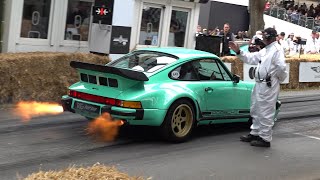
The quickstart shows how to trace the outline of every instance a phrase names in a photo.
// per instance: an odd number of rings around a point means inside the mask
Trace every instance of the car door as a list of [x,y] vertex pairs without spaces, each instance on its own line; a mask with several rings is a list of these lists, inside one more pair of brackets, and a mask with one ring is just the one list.
[[196,100],[201,112],[206,110],[206,105],[205,98],[203,92],[203,86],[201,81],[200,83],[198,76],[197,77],[197,72],[194,66],[192,60],[191,62],[187,62],[180,65],[170,72],[169,77],[174,80],[175,80],[176,91],[180,91],[180,93],[187,93],[189,94]]
[[202,59],[198,61],[198,65],[195,65],[198,72],[199,79],[203,86],[203,91],[206,104],[206,110],[202,112],[203,118],[222,119],[234,119],[239,118],[245,116],[249,117],[250,95],[248,92],[247,87],[242,82],[234,83],[230,72],[223,64],[223,62],[218,59]]

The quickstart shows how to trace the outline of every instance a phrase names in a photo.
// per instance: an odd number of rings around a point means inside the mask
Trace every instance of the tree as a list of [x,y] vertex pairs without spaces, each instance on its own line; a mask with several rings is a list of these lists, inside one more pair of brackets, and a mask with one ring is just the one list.
[[249,4],[250,22],[249,35],[251,36],[255,34],[255,32],[259,30],[263,30],[264,28],[265,23],[264,22],[263,15],[265,7],[267,0],[249,0]]

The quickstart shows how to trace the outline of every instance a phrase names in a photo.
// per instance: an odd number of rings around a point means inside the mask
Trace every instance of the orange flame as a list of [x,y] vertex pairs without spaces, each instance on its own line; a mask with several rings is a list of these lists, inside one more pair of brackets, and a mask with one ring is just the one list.
[[113,120],[110,114],[108,113],[103,113],[103,114],[91,122],[89,124],[87,130],[88,134],[93,136],[96,140],[104,142],[111,141],[113,141],[116,137],[117,136],[119,131],[119,127],[123,125],[124,123],[124,121],[120,120]]
[[20,117],[21,117],[22,121],[27,122],[33,117],[41,116],[46,115],[54,115],[58,114],[63,113],[63,107],[57,103],[39,102],[33,102],[35,101],[30,102],[22,101],[17,104],[15,110],[14,108],[14,113]]

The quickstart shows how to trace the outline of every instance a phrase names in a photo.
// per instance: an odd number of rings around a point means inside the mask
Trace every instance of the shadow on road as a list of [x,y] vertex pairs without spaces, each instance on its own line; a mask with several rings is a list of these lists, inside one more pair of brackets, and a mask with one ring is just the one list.
[[[120,129],[120,134],[119,132],[118,140],[129,140],[137,142],[156,142],[154,141],[166,143],[166,141],[161,137],[159,128],[155,127],[141,126],[125,126]],[[195,128],[193,132],[192,139],[197,139],[201,138],[208,137],[223,135],[237,132],[241,132],[248,133],[249,129],[249,125],[245,123],[231,123],[227,124],[207,125],[202,125]]]

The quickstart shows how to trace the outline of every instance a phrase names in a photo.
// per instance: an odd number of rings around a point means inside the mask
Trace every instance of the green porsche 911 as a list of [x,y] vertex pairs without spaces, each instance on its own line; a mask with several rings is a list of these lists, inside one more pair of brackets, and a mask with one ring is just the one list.
[[[221,60],[216,55],[202,51],[180,48],[148,48],[134,51],[124,56],[105,65],[99,65],[73,61],[70,63],[71,67],[77,69],[79,73],[80,81],[74,84],[69,87],[69,94],[62,97],[62,104],[65,111],[70,111],[81,115],[91,119],[95,118],[105,112],[110,113],[113,118],[122,120],[129,125],[137,125],[158,126],[166,139],[171,141],[180,142],[185,141],[191,134],[194,127],[198,125],[221,123],[244,122],[250,121],[250,107],[251,91],[255,83],[240,81],[239,76],[232,74]],[[277,113],[279,110],[279,103],[277,106]]]

